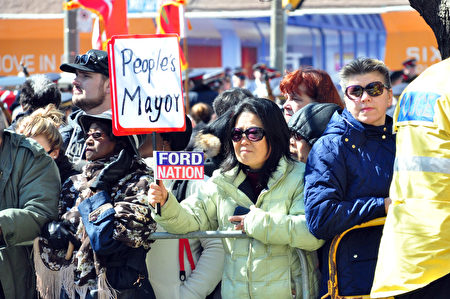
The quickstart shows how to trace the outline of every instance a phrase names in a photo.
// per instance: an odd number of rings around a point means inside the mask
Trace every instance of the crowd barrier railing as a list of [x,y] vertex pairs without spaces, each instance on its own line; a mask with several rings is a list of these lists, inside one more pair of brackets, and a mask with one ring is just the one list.
[[[185,234],[173,234],[166,232],[155,232],[150,235],[149,239],[155,240],[162,239],[187,239],[210,238],[250,238],[248,235],[241,231],[196,231]],[[309,278],[308,265],[305,253],[302,249],[296,248],[297,253],[299,257],[301,267],[302,275],[302,298],[306,299],[310,299],[309,284]]]

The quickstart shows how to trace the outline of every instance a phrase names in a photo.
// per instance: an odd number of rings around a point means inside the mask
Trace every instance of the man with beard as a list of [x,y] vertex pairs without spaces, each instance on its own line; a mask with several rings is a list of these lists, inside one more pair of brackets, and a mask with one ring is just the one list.
[[64,63],[59,67],[63,71],[77,74],[73,82],[73,90],[72,103],[80,109],[74,112],[69,116],[67,125],[60,130],[63,137],[63,147],[67,156],[77,169],[79,164],[83,157],[85,140],[83,132],[77,122],[77,118],[83,114],[89,114],[93,115],[101,113],[111,109],[110,85],[107,52],[101,50],[91,49],[85,54],[76,56],[74,63]]

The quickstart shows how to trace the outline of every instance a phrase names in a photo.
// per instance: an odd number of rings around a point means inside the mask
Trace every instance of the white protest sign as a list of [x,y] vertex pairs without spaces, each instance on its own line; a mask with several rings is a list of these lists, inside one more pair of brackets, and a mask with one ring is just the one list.
[[182,88],[180,60],[180,50],[177,34],[156,34],[154,35],[135,35],[113,36],[108,45],[109,67],[112,100],[113,132],[116,135],[142,134],[154,132],[185,131],[185,112]]

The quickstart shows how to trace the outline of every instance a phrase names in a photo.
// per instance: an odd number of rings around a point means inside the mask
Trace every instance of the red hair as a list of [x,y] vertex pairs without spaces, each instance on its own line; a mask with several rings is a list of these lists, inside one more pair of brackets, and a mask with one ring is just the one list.
[[344,109],[344,105],[335,86],[327,72],[318,69],[306,68],[300,68],[297,70],[286,74],[280,84],[280,89],[283,94],[296,94],[301,95],[299,87],[302,83],[306,90],[306,94],[317,102],[322,103],[333,103],[338,105]]

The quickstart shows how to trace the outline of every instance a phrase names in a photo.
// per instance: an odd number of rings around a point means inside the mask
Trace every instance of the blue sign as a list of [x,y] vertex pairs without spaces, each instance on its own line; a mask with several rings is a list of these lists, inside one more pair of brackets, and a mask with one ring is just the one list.
[[159,151],[155,151],[153,156],[154,156],[156,160],[155,179],[159,179],[164,180],[164,179],[179,180],[204,180],[204,156],[202,152],[179,152]]

